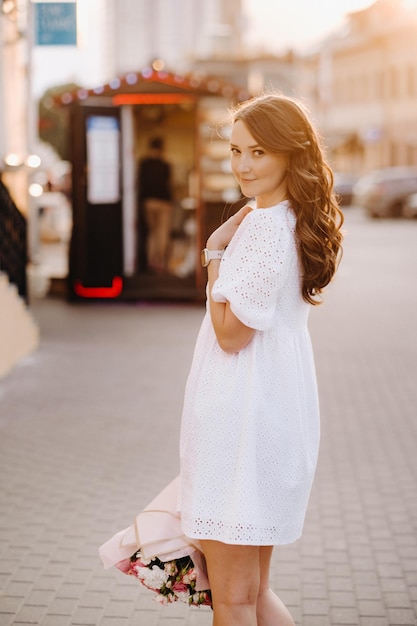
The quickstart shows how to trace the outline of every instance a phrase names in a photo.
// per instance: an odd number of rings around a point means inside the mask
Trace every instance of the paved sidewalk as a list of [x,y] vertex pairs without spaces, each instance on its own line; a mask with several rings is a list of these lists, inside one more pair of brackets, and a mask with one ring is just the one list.
[[[96,548],[116,531],[124,527],[178,472],[177,444],[183,389],[203,309],[202,305],[96,304],[71,305],[55,299],[34,300],[33,311],[41,327],[42,348],[0,383],[0,626],[37,624],[41,626],[210,626],[211,610],[175,605],[160,608],[137,582],[116,571],[103,571]],[[322,411],[322,443],[320,460],[302,541],[275,551],[272,582],[300,626],[415,626],[417,622],[417,347],[416,318],[417,222],[395,221],[368,222],[356,209],[348,210],[346,251],[339,275],[328,294],[325,304],[312,312],[310,326],[316,355]]]

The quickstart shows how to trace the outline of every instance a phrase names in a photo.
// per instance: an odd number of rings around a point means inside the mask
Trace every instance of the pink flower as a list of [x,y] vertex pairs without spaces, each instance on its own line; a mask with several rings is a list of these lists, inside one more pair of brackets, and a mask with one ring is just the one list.
[[188,592],[188,588],[186,584],[182,582],[175,582],[173,586],[172,585],[172,589],[175,593],[180,594],[178,593]]
[[119,561],[120,562],[116,563],[116,567],[122,572],[126,574],[128,574],[131,568],[131,562],[130,558]]
[[185,584],[189,584],[193,581],[196,580],[196,573],[194,569],[190,569],[183,577],[182,579]]

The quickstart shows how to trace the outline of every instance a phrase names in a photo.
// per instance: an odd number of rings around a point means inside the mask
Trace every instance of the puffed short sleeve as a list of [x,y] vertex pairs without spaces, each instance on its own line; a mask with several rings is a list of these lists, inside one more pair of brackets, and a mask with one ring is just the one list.
[[275,212],[271,209],[255,209],[245,217],[227,248],[220,264],[219,275],[212,288],[212,298],[218,302],[229,301],[233,313],[246,326],[259,330],[266,330],[271,326],[277,304],[278,296],[285,283],[290,265],[297,254],[293,226],[288,218],[288,211]]

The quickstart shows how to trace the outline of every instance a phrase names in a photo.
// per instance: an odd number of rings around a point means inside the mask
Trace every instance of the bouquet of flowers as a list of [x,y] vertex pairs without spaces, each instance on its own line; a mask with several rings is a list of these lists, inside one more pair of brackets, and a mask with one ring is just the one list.
[[158,595],[153,599],[162,604],[168,604],[179,600],[191,606],[212,606],[211,594],[210,590],[196,591],[196,582],[197,576],[193,561],[190,556],[186,556],[165,562],[156,557],[149,559],[144,558],[140,550],[131,555],[130,559],[125,559],[117,563],[116,567],[126,574],[134,576],[147,588],[153,591]]
[[179,600],[193,606],[212,606],[210,587],[205,559],[199,542],[184,535],[181,526],[181,514],[177,507],[179,482],[178,476],[138,515],[132,525],[117,533],[98,549],[105,568],[115,566],[124,573],[136,577],[143,585],[157,594],[155,600],[163,604],[168,604]]

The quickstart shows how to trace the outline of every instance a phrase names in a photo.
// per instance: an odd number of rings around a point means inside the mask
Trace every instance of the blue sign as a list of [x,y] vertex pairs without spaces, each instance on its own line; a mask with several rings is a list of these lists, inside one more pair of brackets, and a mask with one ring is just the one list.
[[68,45],[77,46],[77,37],[76,2],[35,2],[33,5],[35,13],[35,44],[53,46]]

